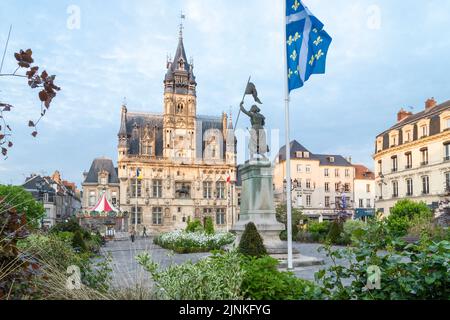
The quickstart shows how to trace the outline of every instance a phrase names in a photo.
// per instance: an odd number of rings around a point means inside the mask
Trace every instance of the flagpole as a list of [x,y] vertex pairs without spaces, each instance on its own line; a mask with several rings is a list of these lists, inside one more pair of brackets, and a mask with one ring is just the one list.
[[286,41],[287,37],[286,32],[287,23],[286,16],[286,0],[282,0],[284,3],[283,9],[284,8],[283,14],[284,18],[284,35],[283,46],[285,69],[284,67],[285,82],[284,80],[285,90],[285,119],[286,139],[286,178],[287,212],[287,229],[288,251],[288,270],[293,270],[293,260],[292,237],[292,201],[291,174],[290,141],[290,120],[289,113],[290,97],[288,85],[287,58],[287,54]]
[[[250,75],[246,86],[246,87],[242,100],[243,103],[245,98],[246,94],[246,91],[249,84],[251,80],[251,76]],[[239,112],[237,117],[235,126],[234,127],[236,130],[237,126],[241,112],[241,110],[239,107]]]

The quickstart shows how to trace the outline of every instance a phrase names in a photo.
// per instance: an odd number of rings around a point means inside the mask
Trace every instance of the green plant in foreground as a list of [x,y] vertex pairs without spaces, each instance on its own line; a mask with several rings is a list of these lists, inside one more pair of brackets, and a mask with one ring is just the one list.
[[183,300],[235,300],[242,299],[241,290],[241,286],[243,275],[240,255],[235,252],[230,252],[222,254],[215,254],[211,257],[205,258],[194,264],[190,262],[180,265],[173,265],[162,271],[157,264],[153,262],[148,254],[143,254],[137,257],[137,260],[144,269],[150,273],[158,289],[157,294],[160,299]]
[[[363,242],[356,248],[348,248],[341,250],[333,250],[328,246],[323,249],[333,262],[332,266],[317,273],[315,278],[322,283],[326,294],[330,299],[347,300],[413,300],[450,299],[450,293],[449,265],[450,259],[450,244],[447,240],[437,243],[422,243],[418,245],[408,245],[401,251],[380,252]],[[367,290],[368,269],[371,265],[379,268],[381,272],[381,286],[379,290]],[[336,262],[340,259],[348,261],[348,266]],[[345,280],[350,281],[350,284],[346,284]]]
[[277,269],[279,261],[268,256],[260,258],[248,257],[243,259],[243,263],[244,277],[242,285],[243,294],[246,299],[259,300],[314,300],[322,298],[322,290],[313,283],[308,281],[297,278],[293,273],[287,272],[282,272]]

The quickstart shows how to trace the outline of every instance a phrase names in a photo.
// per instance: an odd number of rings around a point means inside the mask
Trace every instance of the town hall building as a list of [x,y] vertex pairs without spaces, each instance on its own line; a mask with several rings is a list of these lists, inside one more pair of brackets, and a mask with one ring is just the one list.
[[120,129],[118,135],[118,177],[120,185],[120,209],[129,213],[129,227],[135,226],[137,216],[138,232],[145,226],[149,233],[153,234],[185,228],[188,219],[199,219],[203,222],[208,217],[212,218],[217,229],[225,231],[231,228],[237,218],[238,202],[233,182],[237,181],[236,150],[236,142],[231,117],[224,113],[219,116],[197,116],[197,83],[192,60],[188,62],[183,41],[183,35],[181,26],[178,45],[174,59],[168,59],[164,82],[162,113],[136,112],[129,111],[127,106],[122,106]]

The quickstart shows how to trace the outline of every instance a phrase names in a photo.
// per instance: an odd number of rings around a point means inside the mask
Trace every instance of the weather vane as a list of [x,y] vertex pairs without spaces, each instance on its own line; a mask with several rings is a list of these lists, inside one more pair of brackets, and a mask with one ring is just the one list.
[[184,28],[183,24],[183,20],[187,19],[186,18],[186,16],[183,12],[182,10],[180,13],[180,36],[182,36],[182,33]]

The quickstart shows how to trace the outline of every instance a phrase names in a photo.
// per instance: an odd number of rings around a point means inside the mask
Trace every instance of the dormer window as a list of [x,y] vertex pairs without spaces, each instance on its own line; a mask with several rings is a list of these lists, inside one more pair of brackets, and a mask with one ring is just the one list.
[[442,133],[444,131],[450,130],[450,111],[445,111],[440,115],[441,123],[441,129]]
[[310,157],[310,153],[308,152],[303,152],[303,157],[305,158],[309,158]]
[[377,150],[375,151],[380,152],[383,150],[383,137],[379,137],[376,142],[377,146],[376,145]]
[[397,131],[393,131],[395,132],[391,132],[389,136],[390,142],[390,147],[394,147],[399,145],[399,132]]
[[429,137],[430,120],[431,119],[424,119],[420,121],[419,121],[417,125],[418,128],[419,138]]
[[424,125],[420,127],[421,137],[424,138],[422,137],[427,137],[428,135],[428,127],[425,125]]
[[335,158],[333,157],[329,157],[329,161],[330,163],[334,163],[335,162]]
[[303,152],[299,151],[297,152],[296,153],[296,158],[303,158]]
[[183,59],[180,59],[179,62],[179,68],[180,70],[184,69],[184,66],[185,64]]

